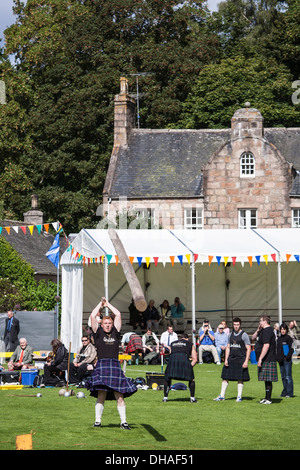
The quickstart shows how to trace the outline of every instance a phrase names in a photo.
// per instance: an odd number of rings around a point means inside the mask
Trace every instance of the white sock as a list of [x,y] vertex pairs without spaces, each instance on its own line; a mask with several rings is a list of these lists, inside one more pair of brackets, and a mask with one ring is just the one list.
[[238,396],[241,397],[242,397],[243,387],[243,383],[238,383]]
[[225,394],[228,386],[228,382],[227,381],[223,381],[222,383],[221,390],[221,394],[220,394],[222,398],[225,398]]
[[121,424],[126,423],[126,406],[117,406],[118,411],[120,416],[121,422]]
[[101,423],[102,416],[104,408],[104,405],[100,403],[96,402],[95,409],[95,422],[100,423]]

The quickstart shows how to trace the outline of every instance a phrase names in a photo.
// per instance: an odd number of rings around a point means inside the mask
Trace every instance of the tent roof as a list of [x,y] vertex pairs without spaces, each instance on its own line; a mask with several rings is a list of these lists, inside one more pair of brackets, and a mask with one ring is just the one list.
[[[300,247],[300,231],[296,229],[270,229],[242,230],[238,229],[202,230],[115,230],[124,246],[126,252],[133,262],[143,263],[174,262],[186,263],[192,261],[192,256],[196,255],[194,259],[198,262],[251,262],[258,262],[278,261],[278,252],[282,261],[299,261]],[[102,256],[106,256],[110,264],[118,261],[114,247],[108,235],[108,230],[98,229],[83,229],[73,241],[61,259],[61,265],[74,264],[79,264],[99,262]]]

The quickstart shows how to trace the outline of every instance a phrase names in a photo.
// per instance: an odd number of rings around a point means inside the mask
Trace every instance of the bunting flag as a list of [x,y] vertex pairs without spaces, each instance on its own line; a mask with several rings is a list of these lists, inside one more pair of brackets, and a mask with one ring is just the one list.
[[249,256],[247,257],[250,265],[252,268],[252,256]]
[[12,232],[11,229],[13,229],[13,231],[18,234],[19,233],[19,229],[21,229],[25,236],[27,233],[27,229],[29,232],[31,236],[36,228],[38,234],[41,234],[43,230],[48,233],[49,233],[49,228],[51,224],[57,234],[63,232],[63,228],[60,222],[56,220],[56,222],[34,225],[26,225],[18,226],[20,225],[8,226],[0,227],[0,234],[2,233],[3,229],[4,228],[9,236]]
[[213,256],[209,255],[211,256],[208,256],[209,262],[209,266],[210,266],[213,259]]
[[233,266],[235,266],[236,261],[236,257],[232,257],[231,259],[232,259]]
[[224,257],[224,263],[226,267],[228,262],[229,257]]
[[146,265],[148,269],[150,262],[150,257],[146,257],[145,259],[146,261]]
[[286,259],[287,265],[291,256],[291,254],[286,254]]
[[263,255],[263,257],[266,263],[267,266],[268,263],[268,255]]
[[256,256],[255,259],[256,257],[257,263],[259,266],[260,264],[260,256]]

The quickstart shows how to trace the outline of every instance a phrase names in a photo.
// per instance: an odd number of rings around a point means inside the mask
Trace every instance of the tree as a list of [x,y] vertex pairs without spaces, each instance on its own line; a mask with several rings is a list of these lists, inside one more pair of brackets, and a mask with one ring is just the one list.
[[58,215],[67,232],[96,224],[95,211],[101,200],[102,188],[113,142],[113,98],[119,91],[119,78],[124,75],[130,78],[130,90],[135,89],[135,74],[139,72],[151,72],[143,80],[141,86],[145,98],[141,100],[140,114],[142,126],[163,127],[178,120],[182,109],[182,105],[202,67],[216,56],[217,37],[209,31],[207,24],[208,13],[203,7],[203,0],[179,2],[170,0],[28,0],[25,6],[20,0],[15,0],[16,23],[6,30],[6,54],[16,54],[16,76],[26,77],[30,84],[30,92],[24,108],[26,115],[24,120],[30,145],[22,153],[21,157],[12,155],[12,160],[17,159],[38,195],[47,218],[57,220]]
[[220,64],[210,64],[203,69],[193,90],[185,104],[185,111],[181,126],[191,128],[229,128],[232,116],[237,109],[243,107],[246,101],[250,102],[252,107],[259,108],[264,118],[264,126],[269,127],[283,126],[290,127],[300,125],[300,108],[292,104],[292,75],[286,66],[277,64],[274,60],[266,60],[260,57],[248,59],[242,56],[221,60]]

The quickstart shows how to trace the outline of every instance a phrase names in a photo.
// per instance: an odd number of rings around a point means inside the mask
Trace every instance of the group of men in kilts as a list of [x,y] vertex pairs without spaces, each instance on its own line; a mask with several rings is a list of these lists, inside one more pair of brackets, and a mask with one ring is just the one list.
[[[233,330],[229,337],[228,344],[225,351],[225,356],[224,365],[221,376],[222,380],[221,393],[214,401],[224,401],[226,391],[229,381],[236,381],[238,384],[237,389],[237,402],[242,401],[243,383],[250,380],[248,368],[251,350],[251,345],[249,337],[241,328],[241,319],[237,317],[233,319]],[[255,353],[257,361],[258,371],[258,381],[265,381],[265,397],[259,402],[262,404],[271,404],[272,387],[272,383],[278,381],[277,373],[276,350],[276,337],[273,329],[270,325],[270,317],[266,315],[261,316],[259,326],[256,333],[256,338]]]
[[[106,399],[115,399],[117,403],[117,408],[120,416],[122,429],[131,430],[126,421],[126,410],[124,398],[133,394],[137,391],[137,387],[131,379],[126,378],[122,370],[118,359],[120,342],[121,318],[121,313],[103,297],[91,314],[90,321],[93,332],[95,346],[97,350],[98,361],[94,370],[86,385],[92,396],[97,399],[95,407],[95,427],[100,427]],[[251,346],[249,336],[241,328],[241,320],[237,316],[233,321],[233,330],[229,336],[228,344],[225,351],[225,359],[221,377],[222,379],[221,394],[214,400],[219,401],[225,400],[225,394],[229,381],[236,381],[238,385],[237,401],[242,401],[243,382],[250,381],[248,363],[250,358]],[[195,381],[193,368],[197,361],[197,355],[195,347],[189,340],[188,335],[183,334],[171,346],[171,352],[165,373],[164,397],[163,402],[167,402],[172,379],[188,380],[192,404],[196,402],[195,395]],[[260,319],[260,324],[257,332],[257,340],[255,349],[258,366],[258,381],[265,381],[265,397],[260,403],[271,404],[272,382],[277,381],[276,344],[276,338],[268,316],[264,315]],[[99,326],[99,317],[104,309],[110,313],[103,317]]]

